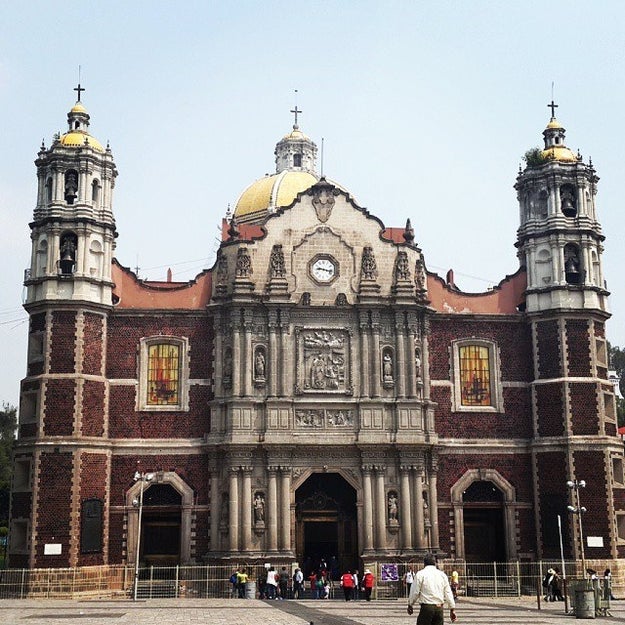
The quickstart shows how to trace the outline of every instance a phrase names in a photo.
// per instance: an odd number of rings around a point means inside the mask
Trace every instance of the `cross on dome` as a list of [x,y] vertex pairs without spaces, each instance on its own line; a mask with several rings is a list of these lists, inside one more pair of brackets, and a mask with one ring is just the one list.
[[294,109],[293,109],[289,112],[294,113],[294,124],[293,128],[295,129],[299,128],[298,127],[297,119],[298,113],[302,113],[303,111],[298,109],[297,104],[296,104]]
[[551,115],[552,119],[555,119],[555,108],[558,108],[558,105],[554,103],[553,97],[552,100],[550,104],[548,104],[548,108],[551,108]]
[[78,93],[78,96],[77,101],[80,102],[81,100],[81,92],[86,90],[84,89],[86,88],[82,88],[79,81],[77,88],[72,89]]

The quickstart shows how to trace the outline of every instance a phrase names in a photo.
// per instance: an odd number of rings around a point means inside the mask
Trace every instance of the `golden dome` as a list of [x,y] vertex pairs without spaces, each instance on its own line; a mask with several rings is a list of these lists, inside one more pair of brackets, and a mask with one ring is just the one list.
[[577,162],[578,158],[576,154],[568,148],[564,146],[550,146],[542,151],[541,154],[543,157],[549,160],[553,160],[563,162]]
[[68,147],[84,147],[86,144],[93,149],[99,152],[106,152],[98,140],[83,131],[71,131],[61,136],[59,140],[62,145]]
[[552,129],[563,129],[563,127],[554,116],[553,116],[547,126],[547,128]]
[[87,114],[87,110],[86,109],[80,101],[77,101],[70,111],[70,113],[78,113]]
[[294,128],[291,132],[284,136],[282,140],[305,140],[310,141],[309,137],[302,132],[299,128]]
[[234,216],[237,221],[241,220],[246,221],[251,217],[256,215],[260,217],[262,213],[270,209],[289,206],[300,192],[305,191],[316,183],[318,179],[314,174],[304,171],[294,171],[285,170],[273,175],[268,175],[256,181],[244,190],[237,203],[234,212]]

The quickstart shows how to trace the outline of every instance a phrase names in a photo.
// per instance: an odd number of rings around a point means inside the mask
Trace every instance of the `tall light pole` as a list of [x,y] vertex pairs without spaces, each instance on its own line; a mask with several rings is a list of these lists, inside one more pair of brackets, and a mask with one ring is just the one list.
[[571,490],[573,499],[573,505],[568,505],[568,510],[577,516],[578,520],[578,527],[580,546],[582,565],[582,576],[585,577],[586,571],[584,544],[582,521],[582,514],[586,512],[586,508],[580,505],[580,489],[585,488],[586,484],[584,480],[570,480],[566,482],[568,487]]
[[133,597],[136,602],[138,594],[139,569],[140,553],[141,529],[144,487],[146,483],[152,481],[154,477],[154,473],[142,473],[136,471],[133,478],[135,482],[140,481],[140,489],[139,498],[133,500],[133,506],[138,507],[137,539],[136,542],[135,567]]

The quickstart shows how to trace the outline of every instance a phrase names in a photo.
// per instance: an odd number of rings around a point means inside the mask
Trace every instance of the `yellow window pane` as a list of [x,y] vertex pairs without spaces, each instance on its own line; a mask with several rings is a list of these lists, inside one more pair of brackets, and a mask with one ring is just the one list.
[[155,344],[148,347],[148,370],[147,401],[148,405],[178,405],[179,399],[180,346],[171,344]]
[[490,369],[489,350],[487,347],[476,345],[468,345],[460,347],[460,369],[461,401],[462,405],[469,406],[488,406],[492,405],[491,394],[491,376]]

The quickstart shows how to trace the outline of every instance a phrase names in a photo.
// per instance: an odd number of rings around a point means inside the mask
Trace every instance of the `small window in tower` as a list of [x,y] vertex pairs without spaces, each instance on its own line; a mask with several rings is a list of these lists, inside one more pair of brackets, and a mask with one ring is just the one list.
[[301,167],[302,165],[302,155],[301,153],[297,153],[295,154],[294,155],[294,167]]
[[564,257],[565,279],[568,284],[579,284],[582,282],[581,277],[581,266],[579,248],[575,245],[569,242],[564,249]]
[[563,185],[560,189],[561,212],[568,217],[575,217],[577,214],[576,200],[574,187],[570,185]]
[[48,203],[52,202],[52,187],[53,183],[52,178],[48,178],[46,182],[46,199]]
[[60,257],[58,266],[61,274],[64,275],[71,275],[75,272],[76,262],[77,236],[71,232],[67,232],[62,235],[60,242]]
[[78,175],[77,171],[72,169],[73,170],[68,170],[65,174],[65,199],[68,204],[73,204],[77,196],[78,184]]
[[100,185],[98,180],[94,180],[92,183],[92,202],[97,205],[99,201],[100,193]]
[[74,126],[75,129],[79,129],[80,127],[80,123],[77,119],[77,121],[75,121]]

